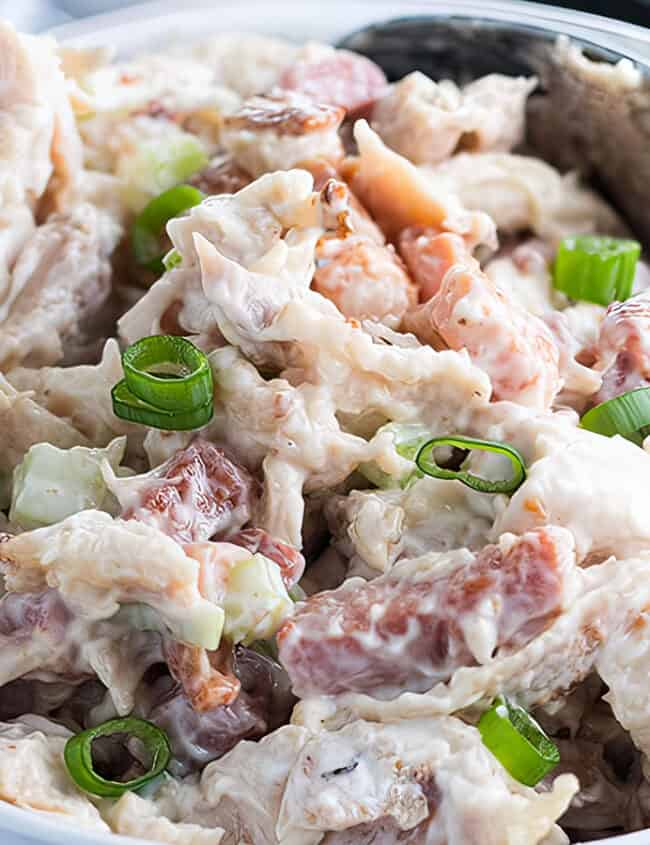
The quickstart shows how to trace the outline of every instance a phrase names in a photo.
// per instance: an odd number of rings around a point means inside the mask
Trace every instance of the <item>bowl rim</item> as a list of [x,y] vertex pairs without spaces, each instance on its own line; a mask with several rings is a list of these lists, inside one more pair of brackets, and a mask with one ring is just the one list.
[[[565,33],[571,37],[592,42],[642,63],[650,64],[650,29],[587,12],[514,0],[409,0],[397,4],[392,0],[329,0],[325,16],[320,4],[304,0],[278,0],[271,4],[266,0],[220,0],[218,7],[213,0],[189,0],[179,12],[177,0],[152,0],[147,2],[57,25],[46,31],[64,46],[91,46],[139,41],[143,45],[164,31],[177,32],[177,24],[193,15],[199,17],[201,26],[196,32],[263,32],[276,34],[285,21],[290,33],[296,23],[326,26],[327,31],[316,36],[325,40],[334,40],[363,26],[385,20],[425,14],[444,17],[482,19],[502,23],[521,23],[522,15],[531,26]],[[26,838],[25,845],[151,845],[151,841],[91,829],[75,830],[75,817],[65,820],[52,813],[41,812],[0,801],[0,838],[3,832]],[[650,827],[643,830],[600,840],[601,845],[650,845]],[[341,25],[336,19],[336,9],[345,11],[346,22]],[[137,26],[156,22],[157,26],[139,34]],[[229,21],[237,21],[235,28]]]

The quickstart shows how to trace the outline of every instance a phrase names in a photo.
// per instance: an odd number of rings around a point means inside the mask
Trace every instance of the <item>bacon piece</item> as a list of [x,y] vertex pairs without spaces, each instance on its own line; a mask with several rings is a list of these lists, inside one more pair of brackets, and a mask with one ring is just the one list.
[[346,239],[322,238],[317,247],[317,265],[312,284],[313,289],[332,301],[346,317],[359,320],[371,320],[383,323],[391,328],[397,328],[404,314],[417,300],[416,290],[392,246],[381,245],[362,238],[350,237]]
[[239,680],[234,674],[232,668],[232,645],[225,640],[217,651],[209,652],[204,649],[169,640],[165,645],[165,655],[170,673],[180,684],[192,708],[199,712],[204,712],[222,705],[230,705],[237,699],[241,686]]
[[[432,298],[405,316],[401,327],[416,334],[421,340],[438,348],[443,345],[455,350],[466,349],[475,364],[488,374],[492,382],[494,399],[512,400],[531,407],[548,408],[561,387],[559,368],[559,351],[549,328],[542,320],[509,299],[482,270],[460,238],[444,233],[431,238],[437,243],[427,247],[439,262],[433,269],[429,261],[425,283],[428,289],[438,287]],[[418,249],[422,255],[422,245]]]
[[305,559],[298,549],[275,538],[263,529],[255,528],[249,528],[227,538],[228,542],[245,548],[254,554],[258,552],[274,562],[279,566],[285,587],[289,589],[299,581],[305,569]]
[[[238,529],[250,520],[253,504],[257,494],[257,482],[244,467],[229,459],[222,450],[204,440],[197,439],[151,473],[144,477],[142,487],[136,488],[131,483],[135,479],[128,479],[130,489],[138,489],[136,494],[127,494],[128,503],[122,515],[124,519],[134,519],[150,524],[180,543],[200,542],[219,534]],[[137,502],[130,501],[136,495]]]
[[369,59],[361,55],[344,50],[337,50],[333,55],[317,59],[305,59],[292,64],[283,72],[278,81],[278,87],[287,90],[299,91],[316,102],[343,107],[348,111],[354,111],[365,107],[384,94],[388,84],[382,69]]
[[222,756],[243,739],[258,739],[286,720],[294,701],[278,676],[279,668],[269,659],[249,649],[236,647],[232,663],[241,691],[234,701],[208,709],[196,710],[185,692],[176,686],[169,690],[156,705],[148,717],[168,733],[175,759],[188,770],[201,769],[209,762]]
[[616,397],[631,390],[650,385],[650,291],[645,291],[622,302],[611,303],[601,325],[595,351],[597,356],[596,369],[603,373],[602,387],[592,400],[593,405]]
[[562,609],[566,572],[574,563],[570,539],[562,529],[543,528],[518,537],[506,534],[498,545],[487,546],[473,559],[467,550],[450,553],[446,560],[436,559],[432,565],[425,557],[411,561],[368,583],[353,578],[336,590],[315,595],[297,606],[296,613],[278,633],[279,656],[289,675],[295,694],[300,697],[356,692],[372,693],[376,697],[388,698],[406,690],[421,691],[450,678],[456,669],[489,661],[494,651],[519,650],[547,628]]

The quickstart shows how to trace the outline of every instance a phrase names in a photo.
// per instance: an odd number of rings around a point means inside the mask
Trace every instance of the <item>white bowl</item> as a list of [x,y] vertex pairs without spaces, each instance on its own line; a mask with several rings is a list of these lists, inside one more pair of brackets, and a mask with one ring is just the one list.
[[[650,61],[650,30],[594,15],[514,0],[469,0],[402,2],[391,0],[330,0],[326,3],[299,0],[279,2],[272,0],[189,0],[179,12],[179,4],[173,0],[159,0],[63,25],[50,30],[60,41],[73,46],[114,45],[122,56],[149,49],[159,49],[168,41],[199,38],[220,31],[247,31],[284,36],[298,41],[310,38],[333,41],[367,24],[399,16],[422,14],[465,16],[532,25],[581,38],[622,53],[633,59]],[[0,802],[0,845],[144,845],[143,841],[114,835],[86,832],[53,816],[25,810]],[[650,845],[649,829],[622,836],[600,840],[600,845]],[[62,6],[88,9],[88,0],[63,0]],[[93,9],[115,6],[115,0],[90,0]],[[122,5],[130,0],[116,0]]]

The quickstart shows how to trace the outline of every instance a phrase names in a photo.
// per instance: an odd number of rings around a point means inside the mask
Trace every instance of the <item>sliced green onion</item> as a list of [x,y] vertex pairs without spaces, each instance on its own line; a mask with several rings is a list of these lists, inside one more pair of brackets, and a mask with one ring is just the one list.
[[[524,459],[517,450],[507,444],[471,438],[463,436],[436,437],[422,445],[416,457],[416,464],[423,473],[436,478],[460,481],[467,486],[480,492],[512,494],[525,481],[526,473]],[[464,469],[469,457],[465,458],[459,469],[447,469],[439,466],[436,462],[434,453],[436,449],[444,446],[470,451],[477,450],[506,456],[512,464],[513,474],[511,478],[494,481],[475,475]]]
[[168,221],[192,207],[196,206],[203,200],[204,194],[195,187],[188,185],[178,185],[165,191],[150,201],[138,216],[135,221],[132,228],[132,244],[135,258],[138,263],[158,274],[162,274],[165,269],[161,247],[161,237]]
[[[101,797],[116,798],[128,791],[135,791],[162,773],[168,765],[171,755],[170,745],[166,733],[152,723],[138,718],[128,717],[108,721],[94,728],[88,729],[70,738],[66,744],[64,751],[64,760],[69,773],[78,787],[88,793]],[[136,738],[141,741],[150,757],[149,770],[143,775],[127,782],[112,781],[104,778],[95,771],[92,752],[93,742],[100,737],[125,733],[130,738]]]
[[482,715],[478,724],[478,728],[484,744],[500,762],[513,778],[527,786],[534,786],[560,762],[560,755],[557,747],[545,733],[540,726],[524,709],[500,696],[495,701],[491,709]]
[[563,292],[573,299],[591,302],[606,306],[614,301],[623,301],[631,295],[637,262],[642,248],[637,241],[617,238],[596,236],[567,237],[560,242],[554,266],[554,287]]
[[173,431],[193,430],[205,426],[213,416],[214,409],[212,398],[206,404],[185,410],[172,411],[163,409],[141,400],[132,393],[123,379],[113,387],[111,393],[113,409],[115,415],[128,421],[164,430]]
[[167,253],[162,260],[163,265],[165,270],[168,271],[178,266],[182,263],[182,255],[178,250],[174,248]]
[[181,337],[169,335],[160,335],[143,338],[130,346],[122,354],[122,362],[127,386],[132,394],[144,402],[166,410],[187,410],[207,404],[213,397],[212,371],[206,355],[189,341]]
[[647,435],[650,434],[650,386],[633,390],[593,407],[582,416],[580,426],[585,429],[609,437],[618,434],[640,446]]

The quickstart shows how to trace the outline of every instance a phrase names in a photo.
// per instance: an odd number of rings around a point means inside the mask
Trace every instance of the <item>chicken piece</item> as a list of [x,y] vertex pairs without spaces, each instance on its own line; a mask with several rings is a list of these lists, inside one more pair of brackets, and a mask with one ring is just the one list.
[[427,556],[396,566],[391,572],[365,584],[353,578],[336,591],[317,594],[298,606],[295,614],[278,633],[279,654],[298,696],[334,695],[349,691],[370,693],[379,698],[392,698],[404,690],[423,691],[439,681],[448,680],[459,667],[489,663],[494,653],[519,650],[548,628],[567,600],[574,561],[571,536],[561,529],[544,529],[517,537],[505,535],[497,546],[487,546],[474,557],[467,549],[435,557]]
[[48,814],[56,821],[65,821],[84,831],[107,833],[111,831],[102,819],[98,810],[86,794],[78,789],[68,774],[63,758],[63,750],[71,733],[61,726],[36,717],[26,716],[21,722],[0,724],[0,798],[11,804]]
[[279,78],[277,84],[280,89],[300,92],[315,103],[322,103],[340,107],[349,112],[358,112],[369,106],[385,92],[387,85],[387,80],[381,68],[369,59],[361,55],[345,50],[332,50],[318,44],[318,51],[308,44],[301,51],[294,62],[288,65]]
[[86,437],[69,422],[56,416],[36,403],[29,392],[18,391],[0,372],[0,502],[5,506],[9,506],[13,469],[22,461],[27,450],[36,443],[46,442],[63,449],[79,445],[84,446],[90,445]]
[[314,290],[331,300],[346,318],[379,321],[393,329],[398,327],[404,314],[416,301],[416,290],[392,246],[380,245],[360,237],[351,236],[343,239],[325,238],[320,240],[317,249],[317,265],[312,284]]
[[637,616],[629,619],[628,625],[621,628],[605,645],[596,663],[596,670],[609,689],[604,699],[610,703],[617,720],[630,734],[635,744],[646,757],[650,752],[650,741],[649,696],[646,679],[650,663],[650,615],[644,607]]
[[7,589],[14,591],[35,591],[49,586],[56,587],[69,609],[87,619],[101,620],[109,618],[118,611],[120,603],[145,603],[159,612],[167,625],[188,643],[193,642],[199,631],[210,629],[215,618],[215,606],[201,595],[200,564],[184,553],[179,545],[152,527],[136,521],[114,520],[104,512],[88,510],[78,513],[52,526],[23,533],[0,545],[0,556]]
[[302,160],[311,158],[317,155],[336,162],[343,158],[343,147],[337,131],[344,117],[344,109],[324,104],[317,104],[300,94],[287,92],[275,92],[263,96],[259,95],[245,101],[239,109],[224,118],[220,140],[227,153],[231,155],[235,163],[254,177],[277,170],[289,169]]
[[[454,195],[467,210],[481,210],[491,218],[500,232],[532,231],[541,238],[555,245],[564,237],[593,232],[612,235],[625,234],[625,226],[613,209],[593,191],[580,185],[575,173],[562,175],[550,165],[538,158],[504,153],[461,153],[433,167],[423,166],[419,171],[418,178],[425,182],[429,180],[441,195]],[[415,222],[433,225],[428,221],[419,220]]]
[[[414,332],[423,341],[439,347],[443,344],[452,349],[466,348],[475,364],[485,370],[491,379],[494,399],[506,399],[542,409],[549,407],[561,387],[559,371],[559,352],[549,328],[538,318],[527,312],[496,287],[472,257],[461,240],[453,235],[443,233],[434,237],[444,241],[444,245],[427,248],[436,259],[435,274],[442,277],[436,293],[429,301],[404,316],[403,329]],[[425,276],[426,289],[436,288],[430,263]]]
[[0,325],[5,319],[13,300],[18,292],[12,286],[12,274],[15,263],[23,247],[33,235],[35,228],[35,224],[31,210],[27,205],[15,204],[4,208],[0,212]]
[[386,147],[376,133],[371,130],[366,121],[360,120],[355,124],[354,134],[359,150],[359,159],[350,166],[350,184],[352,189],[372,215],[389,238],[394,239],[402,229],[412,225],[428,226],[462,235],[473,244],[484,243],[492,246],[496,244],[493,222],[482,211],[467,211],[455,195],[455,191],[442,189],[406,159]]
[[323,831],[330,831],[322,841],[328,845],[368,845],[372,843],[446,843],[450,845],[514,845],[518,843],[538,843],[555,828],[554,822],[562,815],[579,786],[572,774],[556,779],[550,792],[538,793],[513,781],[482,743],[478,730],[452,717],[379,725],[356,720],[336,732],[321,732],[305,743],[289,773],[277,826],[278,840],[317,843]]
[[325,508],[330,530],[334,536],[336,548],[349,559],[350,574],[358,574],[369,578],[390,570],[399,558],[413,558],[429,552],[444,552],[463,547],[476,550],[485,545],[493,520],[492,515],[486,512],[484,502],[478,500],[477,495],[462,485],[451,485],[439,479],[423,478],[403,489],[363,491],[354,490],[346,496],[331,496]]
[[219,845],[225,832],[221,827],[210,827],[173,821],[162,815],[154,803],[129,790],[117,801],[109,805],[104,815],[114,833],[145,840],[150,840],[167,845]]
[[[118,418],[113,412],[110,390],[123,376],[120,351],[117,342],[111,338],[105,344],[101,360],[97,365],[82,365],[71,367],[16,368],[9,372],[10,383],[19,391],[29,392],[31,399],[39,406],[39,415],[44,418],[52,416],[59,424],[77,432],[76,440],[68,445],[91,445],[97,447],[106,446],[115,436],[128,435],[130,447],[134,447],[141,438],[141,427]],[[46,435],[39,439],[67,448]]]
[[11,303],[6,317],[0,326],[0,366],[6,369],[23,363],[36,367],[55,363],[63,357],[65,343],[81,329],[85,320],[100,309],[109,295],[111,271],[109,258],[123,232],[110,216],[85,203],[75,207],[69,214],[52,216],[47,223],[37,229],[33,237],[24,247],[14,266],[9,297]]
[[37,212],[39,201],[49,187],[49,205],[63,211],[82,169],[82,149],[67,94],[66,83],[51,39],[17,34],[9,23],[3,22],[0,26],[0,127],[2,127],[0,153],[0,197],[4,207],[10,199],[19,204],[25,204]]
[[[314,247],[321,232],[322,208],[312,191],[312,177],[305,172],[294,170],[265,175],[236,194],[213,197],[194,208],[185,217],[170,221],[168,228],[173,244],[183,257],[183,264],[165,274],[150,289],[118,322],[119,334],[129,343],[147,335],[159,333],[167,316],[173,312],[178,334],[206,334],[211,348],[215,347],[214,333],[219,334],[211,292],[202,281],[195,238],[200,235],[216,247],[231,275],[249,268],[260,282],[262,278],[273,277],[273,291],[267,289],[267,312],[286,297],[308,287],[313,271]],[[271,316],[262,309],[257,316],[258,321]]]
[[650,291],[644,291],[622,302],[612,303],[608,308],[601,324],[597,341],[592,351],[596,358],[595,369],[601,373],[603,381],[601,390],[593,397],[592,404],[599,404],[634,389],[650,385]]
[[222,450],[202,439],[198,439],[146,475],[118,478],[106,468],[105,475],[108,486],[122,506],[122,519],[134,519],[151,525],[181,544],[199,542],[240,529],[250,520],[256,499],[257,483],[247,470],[227,457]]
[[[529,465],[527,479],[512,497],[504,511],[498,516],[493,529],[495,535],[505,531],[520,533],[545,524],[561,525],[569,529],[575,538],[578,561],[602,560],[612,553],[621,558],[646,549],[650,540],[650,531],[645,514],[646,479],[650,470],[650,456],[631,442],[619,437],[608,438],[577,428],[567,430],[568,437],[547,446],[539,460]],[[592,472],[596,465],[599,472]]]
[[538,82],[535,78],[514,77],[492,74],[471,83],[461,90],[450,79],[437,83],[417,70],[391,86],[387,94],[375,104],[372,117],[372,127],[390,147],[416,164],[435,164],[451,156],[458,147],[478,151],[508,151],[523,141],[526,99]]
[[278,540],[262,529],[256,528],[249,528],[228,536],[228,542],[242,547],[254,554],[260,553],[270,560],[276,563],[280,569],[283,581],[288,590],[299,582],[305,569],[305,559],[298,549]]

